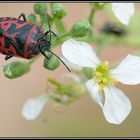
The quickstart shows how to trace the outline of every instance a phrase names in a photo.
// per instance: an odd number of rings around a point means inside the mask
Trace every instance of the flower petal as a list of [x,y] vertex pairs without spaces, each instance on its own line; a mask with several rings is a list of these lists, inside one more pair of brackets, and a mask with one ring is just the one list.
[[88,80],[85,84],[86,87],[90,95],[92,100],[94,101],[102,107],[103,107],[103,94],[102,93],[98,93],[99,87],[97,83],[96,83],[92,80]]
[[133,3],[112,3],[112,9],[117,18],[124,24],[127,25],[129,24],[129,21],[132,16],[133,15],[135,10],[134,5]]
[[37,118],[41,112],[44,106],[48,101],[48,97],[45,95],[43,95],[41,96],[29,99],[26,101],[22,109],[22,115],[25,119],[29,120],[33,120]]
[[82,70],[82,68],[80,66],[73,63],[72,63],[63,57],[61,57],[61,58],[64,62],[70,69],[78,72]]
[[62,53],[65,58],[72,63],[82,67],[88,67],[95,68],[100,62],[99,58],[97,57],[95,52],[93,50],[90,45],[85,42],[81,42],[73,40],[74,39],[70,39],[66,41],[62,44]]
[[114,75],[114,76],[116,79],[124,84],[128,84],[132,85],[140,83],[140,57],[138,56],[136,56],[128,55],[116,68],[110,71],[111,74]]
[[122,123],[126,117],[127,117],[130,112],[131,108],[131,104],[130,100],[126,97],[122,91],[114,87],[104,87],[105,97],[105,104],[104,102],[103,112],[107,121],[111,123],[118,124]]

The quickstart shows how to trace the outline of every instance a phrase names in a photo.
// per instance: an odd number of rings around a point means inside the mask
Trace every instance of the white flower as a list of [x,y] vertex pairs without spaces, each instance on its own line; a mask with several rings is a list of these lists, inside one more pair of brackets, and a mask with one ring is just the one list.
[[117,18],[118,18],[123,24],[128,25],[130,20],[133,15],[135,11],[134,4],[132,3],[112,3],[112,9]]
[[[96,55],[96,54],[91,47],[87,43],[83,42],[79,42],[72,39],[68,39],[70,40],[65,41],[62,46],[62,53],[65,58],[72,63],[76,64],[82,67],[88,67],[93,68],[93,78],[89,80],[85,83],[85,85],[90,94],[91,98],[97,103],[99,104],[103,111],[103,113],[105,117],[108,122],[116,124],[120,124],[127,117],[131,110],[131,103],[128,98],[124,95],[123,91],[122,91],[115,87],[118,81],[124,84],[134,85],[140,83],[140,57],[136,56],[129,55],[114,69],[110,70],[108,67],[108,62],[102,62]],[[104,91],[105,95],[103,97],[103,93]]]
[[68,61],[63,57],[61,57],[61,58],[68,67],[72,70],[79,72],[81,71],[81,67],[78,66]]
[[40,114],[43,109],[44,105],[48,102],[49,99],[47,95],[42,95],[40,96],[28,99],[25,103],[22,109],[22,115],[25,119],[29,120],[33,120],[37,118]]
[[[53,89],[50,93],[49,91],[48,94],[40,95],[41,96],[31,98],[27,100],[23,106],[22,111],[22,115],[26,120],[30,120],[30,121],[34,120],[39,116],[43,109],[45,105],[46,104],[47,104],[49,100],[51,100],[53,96],[61,98],[64,101],[62,102],[67,102],[68,98],[67,96],[61,96],[61,92],[59,96],[59,94],[54,94],[53,91]],[[63,74],[59,80],[59,81],[67,83],[67,79],[68,81],[69,82],[73,82],[73,81],[79,84],[80,84],[80,80],[78,76],[70,73],[66,73],[64,74]]]

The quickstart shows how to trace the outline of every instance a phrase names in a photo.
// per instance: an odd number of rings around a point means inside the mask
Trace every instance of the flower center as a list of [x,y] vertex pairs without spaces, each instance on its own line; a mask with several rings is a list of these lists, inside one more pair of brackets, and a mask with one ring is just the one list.
[[104,86],[114,86],[118,81],[110,74],[109,69],[109,65],[108,61],[105,61],[105,62],[97,66],[97,67],[93,74],[93,79],[98,83],[99,87],[99,93],[103,92],[102,91]]

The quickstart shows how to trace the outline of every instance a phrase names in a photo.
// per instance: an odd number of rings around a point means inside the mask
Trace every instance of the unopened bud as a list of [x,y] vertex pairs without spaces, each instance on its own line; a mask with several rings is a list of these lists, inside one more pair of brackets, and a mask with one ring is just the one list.
[[67,11],[63,4],[59,3],[52,3],[51,5],[51,9],[52,15],[55,17],[53,18],[62,19],[65,15],[66,17]]
[[31,13],[29,16],[28,14],[27,21],[32,23],[36,23],[36,18],[35,14]]
[[11,79],[19,77],[23,75],[28,72],[29,72],[30,68],[30,67],[27,63],[15,61],[15,62],[10,63],[4,66],[3,70],[5,75],[7,78],[11,78]]
[[91,27],[88,21],[86,20],[79,20],[79,21],[75,23],[72,27],[71,32],[72,37],[83,37],[87,35],[91,29]]
[[44,59],[44,67],[49,70],[55,70],[58,66],[59,68],[60,62],[56,56],[52,55],[50,56],[49,54],[50,59]]
[[45,15],[47,11],[47,7],[46,4],[42,3],[38,3],[34,5],[34,9],[35,13],[41,15]]

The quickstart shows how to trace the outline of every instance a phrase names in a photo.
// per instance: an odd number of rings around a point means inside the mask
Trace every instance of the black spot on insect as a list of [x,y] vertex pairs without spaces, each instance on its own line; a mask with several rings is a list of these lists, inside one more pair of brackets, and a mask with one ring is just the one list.
[[10,48],[10,42],[6,37],[4,40],[4,48],[8,48],[6,49]]
[[0,43],[0,47],[2,45],[1,41]]
[[43,34],[36,33],[32,33],[31,35],[31,39],[34,40],[38,40],[42,38],[43,38]]
[[30,25],[24,25],[23,27],[17,28],[16,29],[17,25],[15,24],[11,24],[7,31],[9,34],[14,34],[18,32],[22,32],[21,31],[23,32],[28,31],[33,27]]
[[9,23],[4,23],[4,26],[7,26],[8,24]]
[[16,41],[20,47],[21,50],[24,50],[24,45],[26,41],[26,39],[28,35],[28,31],[24,31],[26,32],[21,32],[14,37]]
[[31,39],[33,39],[34,40],[37,34],[33,32],[31,35]]
[[37,28],[37,34],[41,33],[40,32],[40,28],[38,26]]
[[28,50],[30,53],[30,51],[34,53],[35,55],[40,53],[39,49],[37,48],[39,47],[34,46],[36,45],[31,44],[28,46]]
[[6,20],[10,20],[11,18],[10,17],[6,17]]
[[3,31],[1,25],[0,28],[0,37],[3,37]]
[[4,21],[3,20],[3,18],[0,18],[0,22]]
[[27,51],[29,51],[34,50],[35,46],[32,44],[31,43],[28,47]]
[[24,21],[19,20],[18,19],[17,24],[24,24]]
[[17,29],[16,28],[16,32],[20,32],[23,31],[23,32],[27,30],[28,31],[33,27],[30,25],[24,25],[24,26]]
[[9,34],[14,34],[16,30],[16,24],[11,24],[7,31]]

